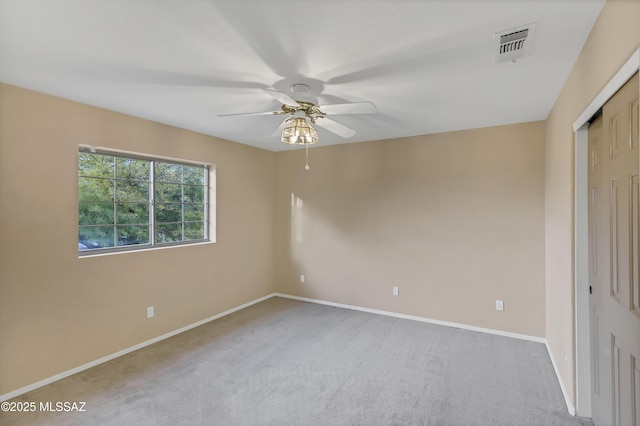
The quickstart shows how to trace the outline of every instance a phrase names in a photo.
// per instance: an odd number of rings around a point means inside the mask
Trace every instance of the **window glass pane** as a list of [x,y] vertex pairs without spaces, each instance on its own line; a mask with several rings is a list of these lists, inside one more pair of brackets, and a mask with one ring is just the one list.
[[79,202],[79,224],[83,225],[114,224],[114,214],[113,203],[85,202]]
[[148,227],[149,219],[149,203],[118,203],[116,208],[117,216],[117,224],[144,224]]
[[144,244],[149,244],[149,225],[136,226],[120,225],[117,226],[118,238],[118,246],[122,246]]
[[[203,240],[207,235],[208,212],[205,204],[208,178],[208,168],[204,166],[180,164],[150,159],[125,157],[117,154],[83,152],[78,153],[78,208],[79,250],[107,249],[135,245],[151,245],[151,236],[155,236],[154,243],[163,244],[188,240]],[[153,202],[155,215],[150,216]]]
[[149,183],[145,182],[131,181],[122,181],[118,180],[116,183],[117,189],[116,197],[118,202],[148,202],[149,198]]
[[164,204],[160,203],[156,205],[156,220],[158,223],[175,222],[182,222],[182,204],[177,203],[169,204]]
[[115,161],[114,156],[81,152],[79,153],[78,166],[78,172],[79,176],[87,176],[109,178],[114,178],[114,167]]
[[190,223],[185,223],[185,239],[204,239],[205,235],[204,234],[204,223],[200,222],[194,222]]
[[113,181],[105,179],[92,178],[78,177],[79,193],[79,201],[106,201],[113,202]]
[[155,187],[157,202],[162,203],[167,202],[182,203],[182,185],[178,184],[157,183]]
[[186,185],[184,187],[184,202],[195,203],[204,203],[204,186]]
[[155,178],[156,182],[161,182],[182,183],[182,165],[167,163],[159,162],[155,162]]
[[198,167],[184,166],[184,183],[187,184],[204,185],[205,181],[205,173],[206,169],[203,167]]
[[204,204],[185,204],[184,208],[185,214],[184,221],[204,221]]
[[79,229],[79,243],[90,249],[104,248],[114,247],[114,226],[95,226],[87,227],[81,226]]
[[156,241],[159,243],[164,243],[171,242],[182,241],[182,224],[158,224],[156,228]]
[[127,180],[149,181],[149,161],[147,160],[120,157],[116,157],[116,179]]

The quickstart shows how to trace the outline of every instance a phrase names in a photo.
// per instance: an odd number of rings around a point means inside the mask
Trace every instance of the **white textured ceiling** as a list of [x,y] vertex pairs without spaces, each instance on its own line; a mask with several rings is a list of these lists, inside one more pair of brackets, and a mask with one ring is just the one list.
[[[545,119],[606,0],[159,0],[0,0],[0,81],[49,94],[274,151],[288,149],[273,133],[282,121],[283,116],[217,117],[221,113],[279,110],[279,103],[259,89],[268,87],[286,92],[292,83],[309,83],[320,104],[372,101],[379,112],[359,115],[335,115],[331,118],[358,131],[356,135],[346,140],[318,128],[320,145],[393,138]],[[537,26],[530,56],[513,63],[494,64],[494,33],[535,22]]]

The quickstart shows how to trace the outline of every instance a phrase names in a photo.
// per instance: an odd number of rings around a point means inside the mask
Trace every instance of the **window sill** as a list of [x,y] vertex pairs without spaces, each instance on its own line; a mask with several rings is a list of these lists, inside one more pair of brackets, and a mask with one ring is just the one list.
[[215,241],[203,241],[194,243],[159,246],[144,248],[134,248],[126,250],[111,251],[105,252],[95,252],[83,254],[84,253],[79,253],[78,257],[79,259],[99,257],[117,255],[129,254],[133,253],[153,251],[197,246],[215,244]]

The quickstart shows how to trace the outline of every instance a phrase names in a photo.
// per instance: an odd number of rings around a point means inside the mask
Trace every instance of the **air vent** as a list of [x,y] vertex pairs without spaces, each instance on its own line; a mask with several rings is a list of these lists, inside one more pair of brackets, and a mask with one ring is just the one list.
[[494,39],[497,45],[495,47],[495,62],[498,63],[512,61],[528,56],[531,48],[533,34],[535,29],[535,24],[532,23],[524,26],[503,31],[495,34]]

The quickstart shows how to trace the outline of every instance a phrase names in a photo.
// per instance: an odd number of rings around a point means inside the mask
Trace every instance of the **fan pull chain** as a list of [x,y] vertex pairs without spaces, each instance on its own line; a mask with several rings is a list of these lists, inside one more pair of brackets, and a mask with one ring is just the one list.
[[309,145],[307,144],[305,145],[306,149],[306,161],[305,170],[309,170],[310,169],[308,157],[308,151]]

